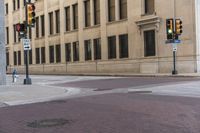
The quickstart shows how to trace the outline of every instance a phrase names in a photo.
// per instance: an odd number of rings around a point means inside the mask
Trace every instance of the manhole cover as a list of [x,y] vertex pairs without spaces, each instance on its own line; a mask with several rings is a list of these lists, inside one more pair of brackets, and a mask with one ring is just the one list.
[[28,123],[27,125],[28,127],[37,128],[44,128],[51,127],[62,126],[67,124],[71,124],[72,122],[72,120],[60,119],[47,119],[45,120],[41,120],[37,121],[37,120],[33,122]]

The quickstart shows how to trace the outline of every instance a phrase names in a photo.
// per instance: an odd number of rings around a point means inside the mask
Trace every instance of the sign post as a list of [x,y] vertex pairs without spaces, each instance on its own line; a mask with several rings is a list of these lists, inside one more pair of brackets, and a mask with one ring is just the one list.
[[[25,33],[25,39],[23,39],[24,51],[25,60],[26,68],[26,78],[24,80],[24,85],[31,85],[32,83],[32,81],[30,77],[29,76],[29,65],[28,67],[29,63],[28,56],[29,55],[30,45],[30,39],[27,39],[27,33],[26,31]],[[27,11],[28,13],[27,5],[28,7],[27,3],[30,3],[30,0],[26,1],[27,0],[24,0],[25,4],[26,9],[25,7],[26,24],[26,28],[25,26],[27,32],[27,29],[28,31],[28,15]]]
[[173,45],[173,69],[172,74],[174,75],[178,74],[177,70],[176,69],[176,56],[177,48],[177,44],[175,42]]

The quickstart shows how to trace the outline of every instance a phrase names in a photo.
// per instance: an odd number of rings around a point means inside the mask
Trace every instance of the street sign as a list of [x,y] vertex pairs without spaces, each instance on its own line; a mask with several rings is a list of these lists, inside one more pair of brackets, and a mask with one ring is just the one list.
[[174,47],[173,50],[173,52],[176,52],[177,51],[177,47]]
[[181,40],[177,40],[171,39],[173,40],[168,40],[164,43],[169,44],[173,43],[180,44],[181,42]]
[[25,39],[21,40],[23,41],[24,50],[27,51],[27,50],[31,50],[31,45],[30,47],[31,42],[30,39]]

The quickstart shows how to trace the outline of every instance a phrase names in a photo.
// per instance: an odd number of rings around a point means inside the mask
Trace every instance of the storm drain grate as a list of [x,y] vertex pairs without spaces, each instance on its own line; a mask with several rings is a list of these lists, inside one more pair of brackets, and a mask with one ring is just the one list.
[[61,104],[62,103],[66,103],[68,101],[64,100],[53,100],[55,101],[51,101],[51,103],[57,103],[55,104],[60,103]]
[[114,90],[110,88],[106,88],[104,89],[96,89],[93,91],[105,91]]
[[37,120],[33,122],[28,123],[27,126],[33,128],[44,128],[53,127],[62,126],[68,124],[68,125],[72,123],[73,121],[72,120],[60,119],[47,119],[45,120],[38,120],[40,121]]
[[152,91],[131,91],[127,93],[141,94],[152,93]]

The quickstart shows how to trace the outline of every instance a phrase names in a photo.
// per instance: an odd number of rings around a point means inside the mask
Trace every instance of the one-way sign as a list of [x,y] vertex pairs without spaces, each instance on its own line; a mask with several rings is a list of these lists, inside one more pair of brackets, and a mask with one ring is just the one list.
[[21,40],[23,41],[24,50],[26,51],[27,50],[31,50],[31,45],[30,47],[31,42],[30,39],[25,39]]

